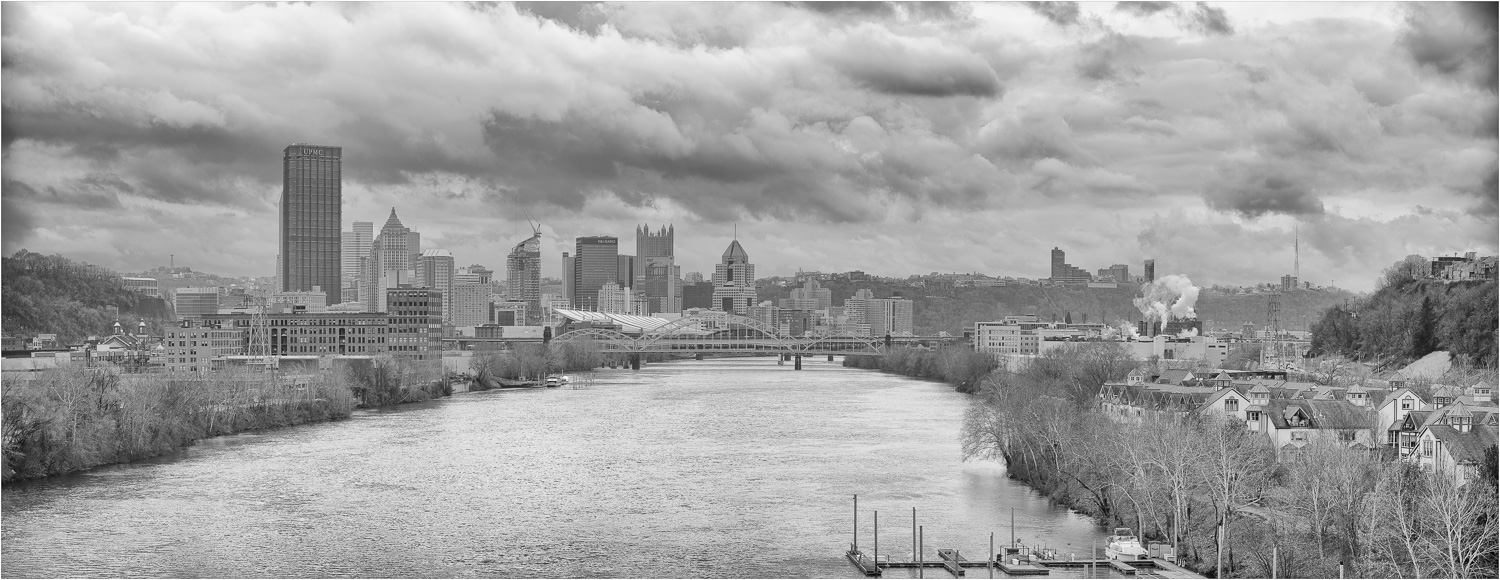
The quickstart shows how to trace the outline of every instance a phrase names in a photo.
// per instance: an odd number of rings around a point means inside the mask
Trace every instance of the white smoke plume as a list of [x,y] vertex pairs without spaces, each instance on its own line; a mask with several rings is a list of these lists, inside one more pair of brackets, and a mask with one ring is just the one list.
[[1133,341],[1139,339],[1139,332],[1134,324],[1125,320],[1121,320],[1118,325],[1120,329],[1122,337],[1128,337],[1128,340]]
[[1177,334],[1177,338],[1190,338],[1194,337],[1198,335],[1198,328],[1187,328]]
[[1158,322],[1164,323],[1176,319],[1196,318],[1194,307],[1199,295],[1199,288],[1193,285],[1190,279],[1183,275],[1174,274],[1165,276],[1142,286],[1142,296],[1133,300],[1147,323]]

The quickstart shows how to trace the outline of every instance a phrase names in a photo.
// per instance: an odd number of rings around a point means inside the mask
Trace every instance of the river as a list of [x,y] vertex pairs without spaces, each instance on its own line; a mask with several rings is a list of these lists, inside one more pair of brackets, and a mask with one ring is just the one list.
[[[480,392],[383,411],[358,412],[349,420],[213,439],[165,457],[4,487],[0,571],[6,577],[144,576],[203,577],[859,577],[841,555],[852,539],[852,494],[860,494],[860,547],[872,549],[872,510],[880,510],[879,552],[906,559],[911,553],[911,507],[916,507],[928,560],[938,548],[959,548],[969,559],[982,559],[992,531],[998,544],[1009,538],[1012,507],[1016,534],[1024,540],[1083,554],[1104,532],[1087,519],[1054,506],[1022,484],[1007,479],[1000,464],[960,460],[959,427],[969,398],[944,385],[810,360],[800,372],[766,357],[649,364],[640,371],[606,370],[562,388]],[[1055,570],[1052,577],[1080,577],[1080,571]],[[887,577],[915,576],[915,570],[890,570]]]

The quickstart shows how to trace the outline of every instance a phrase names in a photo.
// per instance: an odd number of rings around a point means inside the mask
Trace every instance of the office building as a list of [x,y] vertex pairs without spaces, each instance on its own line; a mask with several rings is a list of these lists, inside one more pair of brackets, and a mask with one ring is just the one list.
[[1148,259],[1144,261],[1144,281],[1147,283],[1152,283],[1155,279],[1155,259]]
[[150,297],[157,298],[161,297],[157,278],[133,277],[122,277],[123,285],[126,289]]
[[283,168],[283,187],[279,210],[279,253],[281,257],[278,291],[326,291],[329,304],[338,302],[341,297],[342,242],[341,229],[341,147],[294,144],[284,149]]
[[322,292],[279,292],[271,294],[268,304],[284,304],[292,306],[292,311],[297,312],[317,313],[326,311],[329,305],[326,294]]
[[888,334],[892,336],[911,336],[913,332],[912,321],[912,301],[902,298],[897,297],[888,299],[866,299],[864,306],[864,324],[869,324],[871,336],[882,337]]
[[[389,318],[385,313],[328,312],[322,313],[293,313],[283,306],[274,308],[266,316],[268,335],[266,352],[271,355],[298,355],[321,354],[346,355],[377,355],[385,352],[385,339],[387,335]],[[252,315],[247,313],[226,313],[203,317],[201,326],[241,331],[241,353],[252,355],[257,352],[249,343],[251,337],[250,326]]]
[[528,317],[528,305],[524,302],[505,300],[492,301],[490,306],[489,323],[501,326],[525,326],[524,322]]
[[631,288],[623,287],[612,281],[605,283],[599,292],[596,301],[597,306],[595,310],[599,312],[623,314],[639,314],[634,308],[634,298]]
[[1040,337],[1035,329],[1024,328],[1020,325],[1003,322],[976,322],[973,337],[973,345],[976,352],[985,353],[997,357],[1004,355],[1039,355]]
[[192,372],[203,373],[224,368],[227,356],[245,355],[245,329],[206,327],[189,321],[184,326],[165,329],[163,343],[166,369],[170,372]]
[[[571,303],[574,308],[584,310],[597,310],[598,293],[606,283],[613,281],[623,287],[629,285],[621,279],[620,268],[622,260],[618,252],[618,239],[612,236],[592,236],[576,238],[575,254],[571,259],[572,264]],[[565,262],[569,260],[565,254]]]
[[715,287],[713,301],[714,308],[722,311],[744,316],[748,315],[750,307],[756,305],[756,291],[753,264],[748,260],[748,255],[738,241],[734,240],[722,255],[720,263],[716,267],[713,281]]
[[538,325],[541,316],[540,297],[541,264],[540,241],[540,232],[534,232],[533,236],[515,246],[507,257],[507,273],[508,297],[512,300],[528,304],[527,315],[532,317],[526,321],[525,325]]
[[[431,249],[423,251],[418,260],[416,274],[416,282],[414,286],[429,288],[441,292],[443,296],[449,296],[453,285],[454,277],[454,259],[451,253],[442,249]],[[452,301],[445,301],[442,317],[445,324],[451,324],[452,316]]]
[[823,288],[817,279],[812,277],[806,277],[802,287],[793,289],[790,293],[790,298],[780,300],[780,308],[818,310],[832,307],[831,289]]
[[564,307],[569,308],[574,307],[573,301],[574,293],[574,268],[575,262],[574,258],[570,256],[568,252],[564,252],[562,257],[563,259],[562,269],[563,279],[563,293],[562,298],[565,303]]
[[1129,277],[1128,266],[1123,264],[1115,264],[1107,268],[1099,269],[1097,279],[1102,281],[1108,278],[1119,283],[1127,283],[1131,281]]
[[648,313],[679,313],[682,309],[680,267],[675,264],[674,238],[675,231],[673,226],[665,226],[653,233],[647,225],[637,226],[636,236],[635,281],[633,288],[637,294],[645,299]]
[[369,296],[362,296],[367,302],[367,309],[372,312],[386,312],[387,290],[406,284],[413,284],[417,265],[420,255],[420,235],[404,226],[393,208],[391,214],[372,244],[372,249],[366,261],[366,284]]
[[454,284],[465,283],[474,283],[478,284],[489,285],[493,283],[493,275],[494,271],[486,268],[479,264],[473,264],[468,266],[455,269],[454,280]]
[[434,289],[404,286],[387,289],[387,312],[390,321],[386,339],[386,350],[397,358],[421,361],[441,359],[443,293]]
[[843,305],[844,310],[847,317],[847,323],[853,325],[869,325],[865,318],[865,309],[867,301],[873,299],[873,292],[868,289],[858,289],[853,296],[844,300]]
[[177,289],[174,293],[174,307],[178,318],[184,318],[193,317],[197,318],[217,314],[220,303],[220,288],[214,287],[185,287]]
[[373,222],[365,222],[355,221],[351,230],[342,232],[341,257],[341,277],[347,287],[348,281],[361,279],[366,258],[369,256],[374,237],[373,230]]
[[701,280],[701,273],[697,282],[683,283],[682,288],[682,294],[681,307],[683,311],[694,308],[705,309],[712,309],[715,287],[712,282]]
[[482,325],[488,323],[489,307],[491,300],[488,285],[470,282],[457,282],[452,287],[448,296],[451,304],[449,311],[451,317],[447,324],[456,327],[468,327]]

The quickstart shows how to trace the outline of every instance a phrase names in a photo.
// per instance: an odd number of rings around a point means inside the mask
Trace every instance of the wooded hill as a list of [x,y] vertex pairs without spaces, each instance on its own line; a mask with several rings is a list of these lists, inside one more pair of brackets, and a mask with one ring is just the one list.
[[145,320],[152,334],[160,334],[163,324],[173,318],[172,311],[166,300],[147,297],[123,287],[121,277],[109,269],[68,259],[59,255],[47,256],[22,249],[10,257],[0,258],[0,319],[5,333],[15,336],[27,336],[39,333],[56,333],[61,342],[77,342],[91,335],[108,335],[116,319],[132,330],[138,320]]
[[1407,364],[1437,350],[1448,350],[1458,364],[1493,369],[1496,364],[1496,329],[1500,322],[1496,281],[1455,282],[1446,283],[1389,272],[1385,283],[1370,298],[1328,308],[1314,325],[1310,356],[1333,354],[1370,361],[1387,361],[1393,367]]
[[[1127,284],[1114,289],[1069,287],[1015,286],[976,288],[922,288],[903,283],[827,281],[820,284],[832,290],[833,305],[838,306],[860,288],[870,288],[877,298],[887,298],[898,292],[913,302],[913,324],[916,335],[931,335],[943,330],[958,336],[978,321],[995,321],[1006,315],[1035,314],[1043,321],[1065,321],[1070,315],[1073,322],[1103,322],[1113,325],[1122,320],[1136,322],[1142,317],[1132,301],[1141,295],[1139,285]],[[1261,327],[1265,324],[1269,295],[1233,295],[1203,293],[1195,306],[1200,319],[1205,320],[1205,329],[1237,330],[1247,321]],[[1355,298],[1347,291],[1294,291],[1281,295],[1280,323],[1283,328],[1294,330],[1307,329],[1326,308]],[[788,297],[793,287],[762,286],[757,289],[759,302]]]

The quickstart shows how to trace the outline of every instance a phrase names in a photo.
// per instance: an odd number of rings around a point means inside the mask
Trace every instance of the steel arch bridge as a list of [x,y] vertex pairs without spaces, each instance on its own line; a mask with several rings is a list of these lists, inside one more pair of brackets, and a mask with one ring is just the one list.
[[634,354],[755,354],[804,356],[819,355],[864,355],[883,356],[888,351],[884,338],[834,333],[822,333],[795,337],[781,334],[777,328],[756,319],[736,315],[694,316],[678,319],[657,328],[643,331],[638,337],[612,330],[595,328],[574,330],[552,338],[552,344],[592,341],[605,353]]

